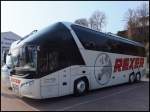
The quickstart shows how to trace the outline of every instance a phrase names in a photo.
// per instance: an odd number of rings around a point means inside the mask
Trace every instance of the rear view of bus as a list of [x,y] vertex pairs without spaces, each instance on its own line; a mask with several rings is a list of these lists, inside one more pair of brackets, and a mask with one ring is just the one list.
[[[99,33],[87,28],[82,27],[77,25],[72,26],[72,24],[65,23],[59,22],[40,31],[28,37],[23,40],[18,42],[13,48],[11,53],[11,57],[16,65],[11,72],[10,78],[12,87],[14,92],[20,96],[23,96],[35,99],[40,99],[54,97],[62,96],[74,93],[80,95],[90,90],[95,89],[127,82],[129,81],[129,75],[134,76],[130,78],[131,81],[135,79],[135,74],[131,75],[133,67],[135,59],[138,66],[136,69],[140,66],[140,73],[139,78],[141,78],[143,73],[142,72],[145,66],[145,59],[144,55],[138,56],[132,56],[133,53],[123,54],[118,51],[107,48],[109,51],[106,50],[106,47],[98,47],[103,43],[99,38],[95,37],[98,40],[92,41],[94,37],[91,39],[87,38],[91,35],[99,35]],[[108,41],[112,39],[106,36],[106,34],[101,34],[104,38],[103,42]],[[96,44],[92,42],[97,42],[99,46],[95,46]],[[88,30],[87,34],[81,33]],[[129,62],[131,66],[129,70]],[[87,37],[85,42],[84,39],[85,37]],[[81,35],[77,32],[80,31]],[[100,39],[102,38],[100,35]]]

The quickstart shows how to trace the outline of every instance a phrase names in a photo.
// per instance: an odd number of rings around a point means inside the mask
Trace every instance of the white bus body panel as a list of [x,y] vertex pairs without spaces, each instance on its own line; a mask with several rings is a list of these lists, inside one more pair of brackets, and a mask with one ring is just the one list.
[[58,74],[59,76],[58,72],[54,72],[56,73],[53,73],[49,75],[47,75],[40,79],[41,81],[41,85],[40,83],[41,87],[41,94],[42,98],[54,97],[59,95],[58,92],[58,88],[59,90],[58,86],[59,84],[58,83],[59,79],[58,76],[59,78]]
[[59,96],[61,96],[66,95],[71,93],[70,89],[71,87],[70,85],[71,81],[70,83],[71,79],[70,81],[71,76],[70,78],[71,71],[70,67],[66,67],[68,68],[59,71]]
[[71,93],[70,90],[70,67],[66,67],[68,68],[63,69],[49,75],[45,76],[39,80],[41,80],[41,94],[42,98],[47,98],[52,97],[63,96]]

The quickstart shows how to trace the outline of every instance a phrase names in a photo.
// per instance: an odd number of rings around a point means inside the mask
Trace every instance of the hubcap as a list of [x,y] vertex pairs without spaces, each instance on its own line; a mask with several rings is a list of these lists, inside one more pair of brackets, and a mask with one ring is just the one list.
[[80,81],[77,85],[77,88],[80,93],[82,93],[85,89],[85,82],[84,81]]
[[134,82],[134,75],[131,75],[131,82]]
[[138,73],[137,76],[136,75],[138,82],[140,79],[140,75]]

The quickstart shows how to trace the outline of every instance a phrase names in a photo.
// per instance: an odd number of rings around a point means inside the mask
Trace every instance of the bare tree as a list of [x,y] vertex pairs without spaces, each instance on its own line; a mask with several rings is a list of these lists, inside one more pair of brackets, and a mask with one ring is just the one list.
[[147,3],[143,3],[141,6],[136,9],[129,9],[125,14],[126,23],[126,27],[128,32],[128,36],[130,39],[134,39],[134,40],[142,42],[146,42],[148,38],[147,38],[149,35],[148,29],[149,29],[149,5]]
[[125,14],[125,19],[127,22],[127,28],[129,28],[136,27],[138,23],[137,22],[137,15],[135,10],[133,9],[128,9],[128,10]]
[[131,40],[132,39],[133,33],[133,29],[138,26],[137,15],[135,10],[133,9],[128,9],[128,10],[125,14],[126,28],[128,32],[128,36]]
[[87,19],[83,18],[79,19],[78,18],[75,22],[75,23],[80,25],[83,26],[88,27],[88,23]]
[[100,11],[95,11],[89,19],[90,28],[94,29],[98,31],[102,31],[102,29],[106,23],[106,18],[105,13],[104,13]]
[[146,38],[143,38],[144,43],[147,43],[145,42],[149,41],[149,31],[148,33],[149,25],[149,5],[147,3],[143,3],[140,7],[138,7],[136,11],[137,14],[138,24],[139,22],[138,27],[140,27],[140,31],[142,36]]
[[137,8],[136,12],[137,12],[138,17],[140,17],[140,18],[149,16],[149,5],[148,4],[144,2],[145,3],[141,4],[141,6]]
[[148,22],[146,18],[149,16],[149,5],[146,3],[142,3],[144,4],[140,4],[142,5],[136,9],[128,9],[128,10],[125,14],[125,21],[127,21],[126,26],[127,24],[127,28],[131,27],[135,27],[133,28],[141,26],[145,26],[147,23]]

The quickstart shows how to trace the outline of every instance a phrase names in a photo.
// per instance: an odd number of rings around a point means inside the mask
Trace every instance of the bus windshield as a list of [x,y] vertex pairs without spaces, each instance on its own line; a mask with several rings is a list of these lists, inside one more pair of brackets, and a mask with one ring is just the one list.
[[34,70],[36,69],[36,62],[37,58],[36,49],[35,48],[37,47],[31,46],[22,46],[24,47],[16,48],[16,50],[12,52],[12,57],[15,67],[19,67],[19,68],[31,70],[31,69]]

